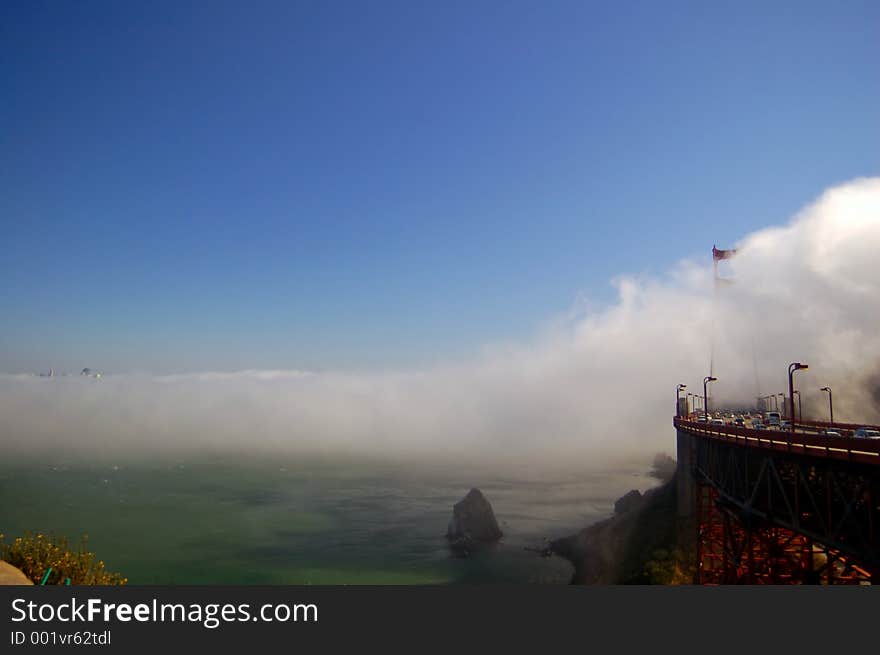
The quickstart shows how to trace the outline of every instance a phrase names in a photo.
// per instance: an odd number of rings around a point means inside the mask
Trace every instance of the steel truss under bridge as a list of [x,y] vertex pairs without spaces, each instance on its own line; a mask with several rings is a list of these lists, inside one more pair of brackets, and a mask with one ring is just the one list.
[[[880,582],[880,443],[864,444],[849,438],[850,448],[864,448],[868,451],[819,448],[821,437],[784,433],[769,434],[740,428],[713,426],[676,419],[679,434],[689,436],[689,461],[697,544],[698,582],[708,584],[868,584]],[[839,437],[832,444],[840,446]]]

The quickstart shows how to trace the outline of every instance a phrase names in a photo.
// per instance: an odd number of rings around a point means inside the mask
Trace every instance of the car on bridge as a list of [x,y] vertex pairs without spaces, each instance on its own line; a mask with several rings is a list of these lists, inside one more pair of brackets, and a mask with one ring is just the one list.
[[745,425],[745,421],[743,417],[738,417],[734,419],[734,424],[738,427],[744,427]]
[[774,411],[767,413],[767,426],[779,426],[781,423],[781,416],[779,412]]
[[724,419],[720,418],[715,418],[710,422],[714,425],[726,426]]
[[857,438],[880,439],[880,431],[872,428],[866,427],[862,427],[857,429],[853,432],[853,437]]
[[836,437],[842,436],[840,432],[836,429],[826,428],[821,431],[820,434],[824,436],[838,436]]
[[752,429],[758,430],[762,430],[765,429],[765,426],[761,419],[754,419],[752,422]]
[[780,429],[783,430],[791,430],[792,426],[791,422],[787,420],[783,420],[780,424]]

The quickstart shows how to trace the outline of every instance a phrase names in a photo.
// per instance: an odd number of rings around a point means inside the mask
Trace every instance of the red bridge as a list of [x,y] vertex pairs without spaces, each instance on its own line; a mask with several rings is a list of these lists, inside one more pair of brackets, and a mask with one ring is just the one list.
[[[697,421],[695,415],[673,419],[678,435],[678,504],[680,518],[693,528],[697,554],[697,582],[705,584],[863,584],[880,583],[880,440],[820,434],[827,423],[798,421],[798,431],[755,429]],[[844,436],[863,426],[835,423],[834,427]]]

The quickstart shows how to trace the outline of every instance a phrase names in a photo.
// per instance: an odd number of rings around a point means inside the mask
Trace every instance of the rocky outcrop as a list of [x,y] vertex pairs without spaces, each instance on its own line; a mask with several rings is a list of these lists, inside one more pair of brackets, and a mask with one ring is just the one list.
[[629,492],[617,500],[614,504],[614,510],[615,514],[620,514],[635,510],[641,505],[642,499],[642,495],[639,491],[634,489]]
[[646,491],[644,495],[631,491],[615,503],[615,515],[583,529],[575,534],[551,541],[546,551],[569,560],[575,568],[572,584],[595,584],[648,583],[653,581],[645,574],[654,559],[669,553],[675,547],[677,536],[675,513],[675,479],[659,487]]
[[653,466],[650,475],[663,482],[668,482],[675,475],[677,468],[677,461],[665,453],[659,453],[654,457]]
[[479,489],[473,487],[463,499],[453,506],[453,516],[449,523],[446,536],[453,548],[467,550],[494,543],[503,536],[490,503]]
[[583,529],[574,535],[550,542],[549,551],[570,561],[575,569],[572,584],[616,584],[619,579],[619,565],[622,553],[630,541],[634,526],[630,520],[620,520],[621,514]]

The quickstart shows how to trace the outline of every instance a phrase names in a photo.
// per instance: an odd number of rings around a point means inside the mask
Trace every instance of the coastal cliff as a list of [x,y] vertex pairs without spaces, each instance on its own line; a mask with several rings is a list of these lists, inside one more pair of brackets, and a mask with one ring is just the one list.
[[571,584],[690,584],[693,579],[693,545],[688,532],[679,524],[676,513],[675,474],[662,484],[641,494],[633,490],[615,502],[615,514],[609,518],[589,526],[572,535],[549,542],[548,552],[569,560],[575,568]]

